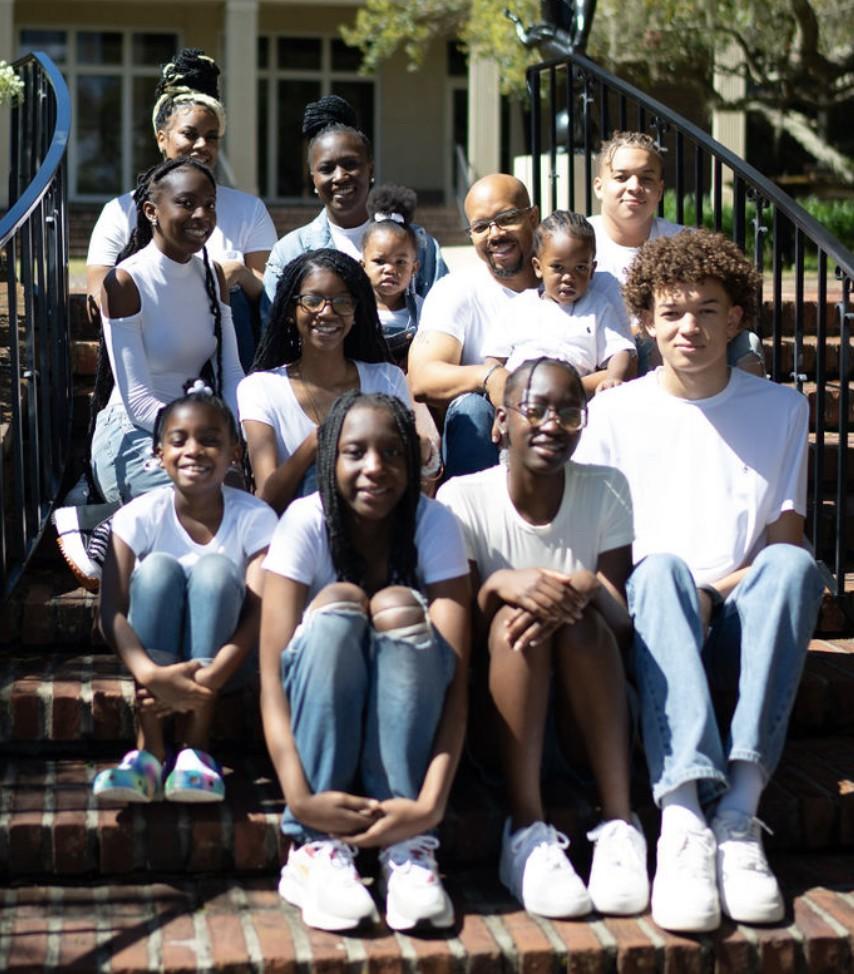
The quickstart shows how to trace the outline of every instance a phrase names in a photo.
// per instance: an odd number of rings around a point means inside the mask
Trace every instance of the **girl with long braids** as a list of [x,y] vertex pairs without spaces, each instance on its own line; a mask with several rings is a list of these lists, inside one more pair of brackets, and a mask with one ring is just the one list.
[[95,482],[105,501],[122,503],[166,482],[166,473],[151,462],[150,439],[157,413],[164,406],[181,395],[187,379],[201,374],[232,409],[236,409],[236,387],[242,376],[222,269],[210,261],[204,246],[216,224],[216,184],[208,167],[193,159],[176,159],[157,164],[141,178],[135,195],[138,217],[135,231],[116,268],[105,278],[101,298],[103,329],[92,412],[93,419],[91,463]]
[[349,392],[336,400],[318,434],[318,492],[293,502],[278,524],[263,565],[265,569],[260,650],[262,713],[266,742],[287,802],[282,828],[292,845],[279,885],[280,895],[300,908],[307,925],[333,930],[352,928],[373,913],[374,905],[352,862],[355,848],[379,847],[387,925],[400,931],[422,924],[445,928],[453,923],[453,909],[439,879],[434,853],[439,841],[430,832],[441,822],[461,749],[465,729],[470,597],[467,561],[459,526],[448,510],[419,492],[419,446],[412,412],[396,397]]
[[257,494],[281,514],[294,497],[315,490],[314,467],[317,449],[317,431],[338,395],[354,390],[390,393],[411,407],[411,399],[403,372],[391,362],[377,314],[373,291],[365,272],[356,261],[335,249],[324,249],[300,255],[283,270],[267,326],[257,351],[252,373],[241,382],[238,391],[239,415],[247,441]]
[[[219,68],[214,60],[197,49],[183,49],[163,68],[156,88],[152,122],[157,146],[164,159],[193,158],[215,171],[226,126],[225,112],[219,97]],[[217,224],[207,243],[208,254],[222,266],[230,296],[242,363],[248,369],[254,354],[257,306],[261,294],[264,268],[276,238],[275,227],[263,202],[257,197],[230,187],[217,186]],[[127,245],[137,221],[137,213],[132,191],[105,204],[92,233],[87,259],[87,289],[91,303],[100,304],[100,288],[107,273],[115,265],[118,255]]]
[[[264,288],[269,301],[274,301],[278,280],[288,263],[304,252],[324,248],[336,248],[357,260],[361,258],[362,238],[370,223],[367,201],[373,181],[373,154],[370,140],[359,128],[355,112],[345,100],[335,95],[329,95],[307,105],[303,117],[303,135],[308,141],[308,166],[315,193],[324,207],[312,222],[290,232],[278,241],[271,252],[264,278]],[[415,291],[423,298],[436,280],[448,273],[438,242],[417,224],[411,224],[418,243],[418,270],[415,277]]]

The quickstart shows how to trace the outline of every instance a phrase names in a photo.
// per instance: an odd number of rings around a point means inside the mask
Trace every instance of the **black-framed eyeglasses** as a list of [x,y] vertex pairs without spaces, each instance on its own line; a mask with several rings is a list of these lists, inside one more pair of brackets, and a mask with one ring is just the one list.
[[482,236],[493,226],[499,229],[511,229],[522,225],[524,216],[532,209],[532,205],[524,208],[514,208],[501,212],[489,220],[477,220],[464,229],[470,237]]
[[340,316],[344,316],[354,313],[356,306],[356,301],[350,294],[341,294],[330,298],[324,294],[310,293],[299,294],[294,297],[295,302],[306,312],[317,314],[321,313],[327,305],[331,306],[334,313]]
[[507,408],[517,412],[533,427],[539,427],[545,422],[549,415],[553,416],[562,429],[568,432],[577,432],[585,427],[587,420],[587,407],[569,406],[564,406],[556,408],[550,404],[546,404],[522,401],[516,405],[508,405]]

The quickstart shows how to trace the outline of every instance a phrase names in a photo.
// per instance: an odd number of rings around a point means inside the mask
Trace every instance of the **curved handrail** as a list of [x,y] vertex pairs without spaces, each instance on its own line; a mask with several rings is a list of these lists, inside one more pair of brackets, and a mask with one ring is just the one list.
[[57,113],[49,148],[35,177],[21,196],[13,202],[6,214],[0,219],[0,247],[4,246],[18,227],[27,219],[45,195],[62,161],[69,141],[71,125],[71,101],[66,82],[54,62],[42,52],[33,52],[13,63],[13,67],[20,65],[31,59],[37,61],[56,94]]
[[569,56],[541,62],[529,69],[529,76],[541,74],[549,69],[574,65],[591,75],[614,91],[644,105],[648,110],[680,130],[706,149],[713,151],[715,156],[739,176],[752,184],[799,229],[808,235],[815,243],[838,263],[848,277],[854,278],[854,255],[835,238],[812,216],[764,175],[689,120],[670,110],[662,103],[604,69],[584,55],[576,53]]

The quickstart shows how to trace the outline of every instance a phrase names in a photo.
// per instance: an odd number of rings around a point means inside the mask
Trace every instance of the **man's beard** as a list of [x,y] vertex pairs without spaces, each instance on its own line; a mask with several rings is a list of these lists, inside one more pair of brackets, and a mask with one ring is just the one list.
[[517,262],[511,266],[507,265],[496,266],[491,253],[487,252],[486,256],[487,262],[494,276],[501,279],[511,278],[517,275],[523,269],[524,259],[521,253]]

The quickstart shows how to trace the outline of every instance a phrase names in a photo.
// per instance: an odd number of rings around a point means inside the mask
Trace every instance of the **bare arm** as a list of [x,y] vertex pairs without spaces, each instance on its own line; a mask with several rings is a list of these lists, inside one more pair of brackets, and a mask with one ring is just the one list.
[[409,382],[414,397],[431,405],[445,406],[456,397],[465,393],[482,391],[484,379],[489,367],[484,364],[461,366],[462,345],[455,337],[438,332],[417,333],[409,350],[408,365]]
[[311,432],[293,454],[280,464],[278,460],[277,446],[273,427],[256,420],[244,420],[243,425],[247,440],[250,461],[256,485],[256,495],[267,502],[280,516],[293,499],[304,475],[316,458],[317,440],[316,429]]
[[600,553],[597,563],[597,577],[600,583],[591,600],[614,634],[619,645],[624,648],[628,646],[633,630],[632,622],[627,610],[625,586],[632,567],[632,553],[631,544]]
[[[112,267],[104,265],[90,265],[86,264],[87,290],[87,305],[91,308],[90,302],[93,302],[96,306],[100,306],[101,298],[101,292],[104,280]],[[90,321],[91,319],[91,309],[90,311]]]
[[233,259],[224,259],[219,261],[224,272],[227,285],[229,289],[238,285],[252,301],[257,300],[263,289],[263,274],[270,251],[259,251],[251,253],[245,254],[243,260]]

